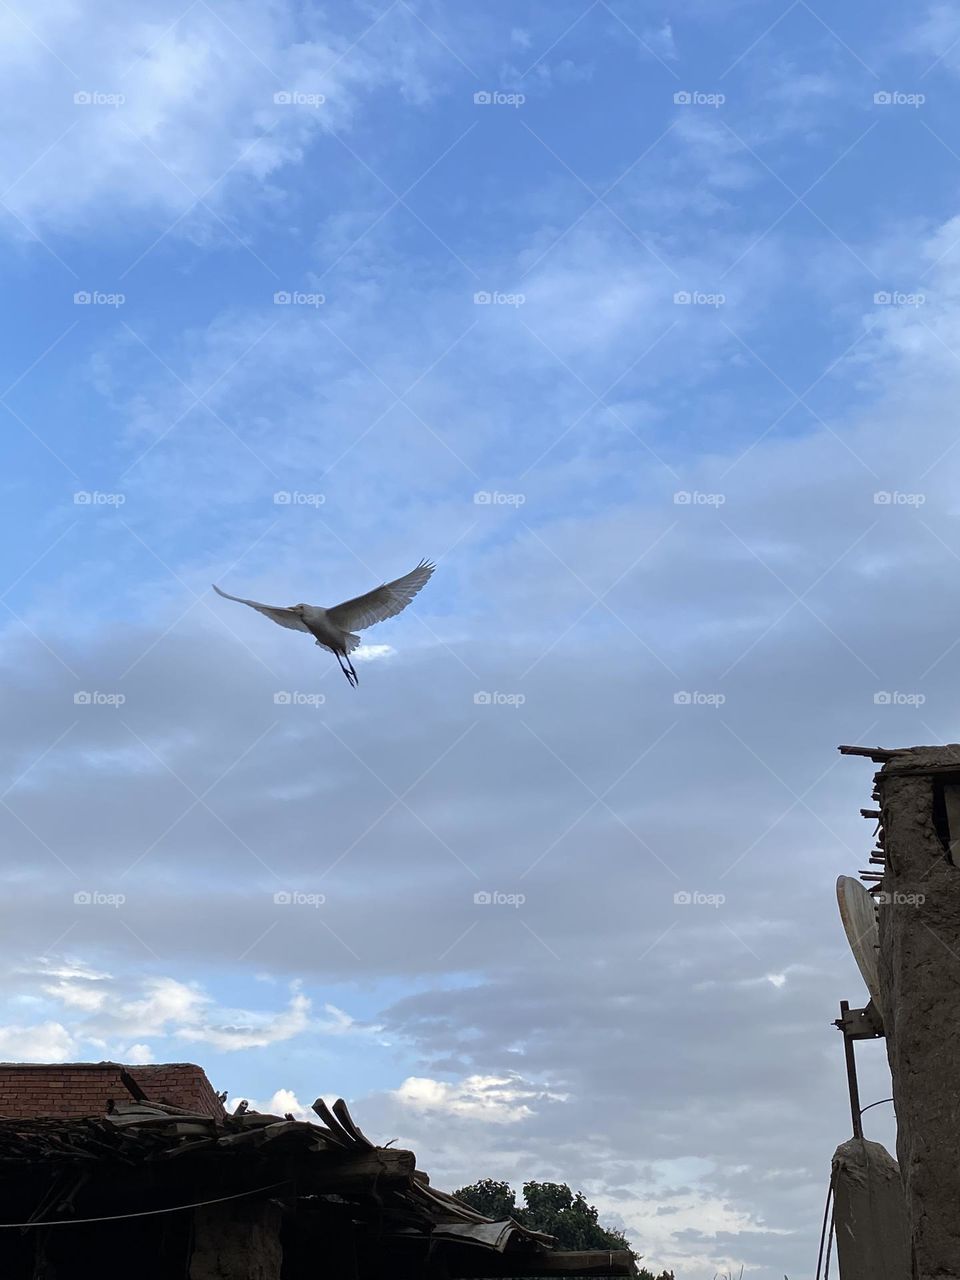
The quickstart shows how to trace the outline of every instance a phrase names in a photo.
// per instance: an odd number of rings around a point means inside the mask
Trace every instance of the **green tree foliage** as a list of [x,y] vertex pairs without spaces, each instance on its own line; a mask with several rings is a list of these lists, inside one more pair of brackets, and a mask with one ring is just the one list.
[[[558,1248],[566,1250],[632,1250],[622,1232],[605,1228],[599,1222],[597,1208],[588,1204],[581,1192],[574,1194],[566,1184],[530,1181],[523,1185],[524,1206],[517,1206],[515,1193],[508,1183],[485,1179],[453,1192],[456,1197],[477,1211],[496,1220],[511,1218],[527,1228],[555,1236]],[[659,1277],[642,1267],[639,1271],[639,1280],[675,1280],[673,1272],[663,1271]]]
[[518,1222],[523,1211],[517,1208],[515,1194],[508,1183],[487,1179],[482,1180],[454,1192],[454,1196],[478,1212],[498,1222],[510,1218]]
[[560,1248],[572,1250],[599,1249],[629,1249],[629,1245],[622,1233],[605,1229],[599,1224],[597,1210],[588,1204],[581,1192],[574,1195],[566,1184],[530,1181],[523,1186],[525,1204],[524,1223],[555,1237]]

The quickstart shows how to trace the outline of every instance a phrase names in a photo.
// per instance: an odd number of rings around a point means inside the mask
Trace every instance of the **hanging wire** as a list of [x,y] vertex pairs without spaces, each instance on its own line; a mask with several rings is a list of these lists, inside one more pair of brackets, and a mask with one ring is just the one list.
[[182,1211],[239,1199],[274,1190],[290,1185],[289,1181],[283,1181],[227,1196],[193,1203],[130,1213],[87,1218],[72,1218],[57,1220],[36,1220],[24,1223],[0,1223],[0,1229],[26,1228],[28,1227],[41,1228],[64,1225],[74,1226],[92,1223],[122,1220]]
[[[822,1280],[828,1280],[833,1238],[835,1233],[835,1195],[838,1170],[835,1166],[832,1171],[825,1204],[820,1240],[815,1280],[821,1280],[821,1267],[824,1261],[824,1249],[826,1244],[826,1264],[822,1274]],[[867,1111],[877,1106],[895,1101],[892,1097],[872,1102],[858,1112],[861,1116]],[[833,1200],[833,1211],[831,1214],[831,1200]],[[829,1216],[829,1234],[827,1229]]]
[[[828,1219],[830,1213],[831,1201],[834,1196],[838,1171],[834,1168],[831,1173],[825,1205],[820,1240],[815,1280],[820,1280],[826,1238]],[[830,1218],[831,1227],[832,1231],[832,1218]]]
[[895,1100],[891,1097],[874,1102],[861,1109],[860,1114],[861,1116],[873,1107],[887,1103],[891,1103]]
[[830,1227],[827,1242],[827,1250],[824,1274],[824,1280],[829,1280],[830,1260],[831,1252],[835,1231],[835,1221],[836,1199],[834,1196],[833,1210],[831,1214]]

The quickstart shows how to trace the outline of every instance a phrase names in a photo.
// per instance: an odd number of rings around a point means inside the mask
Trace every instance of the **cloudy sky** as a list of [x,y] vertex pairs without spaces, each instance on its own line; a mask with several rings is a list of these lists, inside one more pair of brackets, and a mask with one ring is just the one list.
[[[834,879],[866,865],[870,763],[837,757],[837,743],[928,744],[956,738],[960,644],[957,405],[960,400],[960,5],[937,2],[900,15],[870,6],[716,0],[676,6],[614,0],[462,6],[446,0],[320,5],[41,0],[3,6],[0,236],[6,304],[2,358],[5,537],[0,543],[3,905],[0,1057],[34,1060],[198,1061],[230,1096],[288,1110],[343,1095],[372,1136],[410,1146],[442,1187],[489,1177],[562,1179],[582,1189],[653,1264],[695,1280],[744,1264],[752,1280],[810,1273],[832,1152],[849,1131],[836,1002],[865,998],[835,912]],[[425,555],[440,567],[412,609],[367,634],[357,692],[312,643],[212,594],[209,584],[267,601],[333,603],[411,569]],[[860,1046],[864,1102],[890,1095],[882,1044]],[[870,1112],[868,1135],[893,1145],[888,1105]]]

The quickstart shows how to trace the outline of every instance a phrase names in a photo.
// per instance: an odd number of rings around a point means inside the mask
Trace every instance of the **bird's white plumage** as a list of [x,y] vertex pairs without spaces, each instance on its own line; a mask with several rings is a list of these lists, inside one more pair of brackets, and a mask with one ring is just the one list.
[[364,629],[398,614],[406,607],[424,586],[434,571],[435,565],[423,560],[415,569],[406,575],[360,596],[337,605],[327,611],[327,618],[335,626],[347,632]]
[[247,605],[284,627],[307,632],[313,635],[317,644],[335,654],[348,680],[356,687],[357,675],[348,656],[362,641],[355,633],[398,614],[409,604],[433,574],[435,566],[424,559],[414,570],[400,578],[380,586],[365,594],[328,609],[304,604],[286,607],[270,605],[225,593],[213,583],[214,589],[221,597]]
[[223,591],[213,583],[213,589],[222,597],[237,602],[246,604],[282,626],[293,629],[309,632],[309,628],[298,613],[289,608],[269,605],[243,598],[233,596]]

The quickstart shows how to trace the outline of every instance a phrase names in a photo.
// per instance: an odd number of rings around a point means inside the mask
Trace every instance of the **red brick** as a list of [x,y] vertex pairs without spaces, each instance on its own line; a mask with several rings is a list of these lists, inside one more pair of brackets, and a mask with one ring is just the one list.
[[132,1099],[121,1078],[121,1071],[126,1070],[149,1100],[161,1101],[206,1115],[223,1116],[224,1109],[203,1070],[195,1064],[184,1063],[121,1067],[117,1062],[70,1064],[0,1064],[0,1114],[16,1118],[42,1115],[75,1116],[104,1114],[110,1099],[120,1102]]

